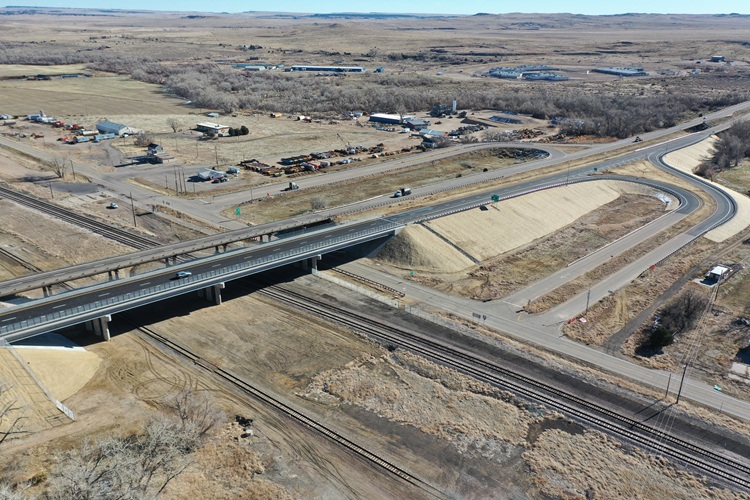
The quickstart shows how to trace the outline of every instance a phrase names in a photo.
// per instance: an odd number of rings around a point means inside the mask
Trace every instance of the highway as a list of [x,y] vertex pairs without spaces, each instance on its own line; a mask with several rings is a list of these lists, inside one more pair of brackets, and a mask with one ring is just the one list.
[[[44,320],[47,330],[64,326],[65,321],[58,321],[71,311],[78,316],[76,321],[121,311],[164,297],[185,293],[300,259],[351,245],[353,240],[346,235],[363,231],[373,237],[382,236],[407,224],[425,220],[488,203],[490,195],[497,194],[502,198],[521,195],[538,189],[570,182],[588,181],[594,170],[601,172],[611,167],[647,157],[658,164],[660,155],[703,139],[723,126],[629,152],[617,158],[561,172],[543,179],[535,179],[501,189],[491,189],[462,199],[404,212],[384,219],[377,219],[355,224],[321,229],[250,249],[241,249],[139,276],[62,294],[3,310],[0,316],[0,334],[10,339],[20,338],[34,329],[28,327],[29,322]],[[572,317],[566,311],[582,311],[580,295],[563,305],[566,309],[557,310],[554,316],[521,317],[513,305],[502,302],[481,304],[444,297],[432,290],[420,290],[409,283],[408,293],[462,316],[471,318],[477,311],[484,317],[487,324],[512,334],[531,338],[538,343],[609,369],[617,365],[616,371],[659,387],[667,375],[650,371],[610,357],[586,347],[559,338],[560,318]],[[731,200],[720,191],[706,189],[717,200],[717,210],[698,225],[644,257],[653,263],[659,255],[667,255],[706,231],[731,217],[734,208]],[[499,172],[482,173],[414,189],[414,197],[456,188],[457,182],[466,185],[487,182],[492,176],[510,175],[563,161],[564,157],[521,164]],[[706,392],[705,384],[688,380],[684,395],[713,406],[721,403],[726,411],[746,417],[750,414],[746,405],[725,400],[725,396]],[[622,286],[647,267],[639,260],[592,288],[591,301]],[[673,223],[696,205],[694,194],[663,184],[659,187],[676,194],[682,201],[679,209],[670,214]],[[636,232],[623,246],[636,244],[665,226],[655,224],[650,228]],[[132,264],[135,253],[117,258],[112,262],[121,268]],[[184,280],[173,280],[175,271],[184,269],[193,272],[193,276]],[[67,270],[55,271],[58,282],[78,277]],[[362,208],[393,202],[389,200],[374,199],[362,202]],[[246,259],[260,264],[252,269],[242,263]],[[394,289],[408,288],[405,283],[392,283]],[[340,238],[342,243],[328,245],[326,240]],[[580,270],[596,264],[590,259]],[[599,148],[592,148],[580,154],[590,154]],[[36,326],[36,332],[42,332],[43,326]],[[227,238],[225,233],[212,238]],[[165,251],[185,252],[171,248]],[[700,182],[690,177],[689,182]],[[95,268],[98,263],[88,265]],[[379,277],[387,282],[389,278]]]

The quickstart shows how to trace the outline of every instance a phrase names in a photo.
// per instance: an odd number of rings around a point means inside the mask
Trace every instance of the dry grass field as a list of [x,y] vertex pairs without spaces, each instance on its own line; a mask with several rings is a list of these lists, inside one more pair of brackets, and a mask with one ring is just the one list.
[[[23,115],[40,111],[90,127],[104,118],[150,132],[176,160],[166,165],[117,169],[117,164],[144,151],[128,138],[104,144],[62,145],[56,139],[68,133],[42,125],[0,125],[0,134],[44,134],[44,139],[16,138],[47,153],[91,164],[99,179],[119,179],[169,196],[173,169],[180,165],[189,175],[202,166],[226,166],[251,157],[273,165],[285,156],[382,142],[389,151],[416,143],[406,134],[378,131],[342,117],[340,110],[314,113],[304,107],[286,111],[284,118],[270,118],[264,103],[312,102],[323,107],[344,96],[370,96],[390,105],[383,112],[409,112],[425,118],[437,93],[462,105],[483,92],[487,106],[466,110],[486,118],[504,109],[502,97],[515,95],[518,103],[542,98],[607,96],[612,99],[692,96],[699,101],[747,94],[749,24],[746,17],[625,15],[601,17],[520,14],[417,19],[361,19],[248,13],[232,15],[49,9],[26,14],[6,7],[0,17],[0,113]],[[487,498],[505,494],[512,498],[733,498],[737,495],[610,438],[563,421],[549,411],[398,350],[392,352],[344,329],[247,293],[241,282],[228,285],[221,308],[191,298],[140,311],[136,320],[200,353],[205,360],[235,373],[335,427],[456,498]],[[114,341],[104,344],[78,331],[65,332],[86,347],[85,361],[62,352],[28,352],[25,359],[79,418],[63,425],[47,425],[43,417],[30,415],[32,435],[0,444],[0,485],[33,483],[29,496],[40,495],[62,453],[86,440],[136,431],[151,418],[164,413],[168,399],[186,388],[211,394],[227,415],[217,432],[193,456],[193,464],[164,491],[165,498],[420,498],[424,494],[369,468],[332,444],[216,381],[211,374],[144,340],[119,316],[112,324]],[[607,189],[597,193],[569,188],[551,217],[546,197],[505,203],[493,223],[527,214],[509,239],[501,230],[491,235],[467,215],[429,225],[482,263],[478,266],[421,226],[404,231],[393,243],[400,271],[420,265],[419,279],[440,289],[480,299],[499,297],[663,213],[661,203],[643,194]],[[724,248],[731,263],[750,263],[750,251],[735,236],[721,245],[702,239],[620,293],[591,306],[589,329],[574,324],[564,333],[583,342],[602,344],[690,269]],[[394,185],[419,186],[461,174],[468,160],[477,168],[500,168],[513,162],[480,154],[243,205],[243,222],[258,223],[309,211],[314,203],[331,206],[392,192]],[[159,71],[206,69],[207,73],[243,75],[232,63],[363,65],[367,72],[339,77],[289,74],[277,69],[244,77],[243,83],[271,82],[256,96],[260,104],[209,118],[212,108],[188,105],[164,87]],[[50,269],[128,251],[92,235],[3,201],[0,243],[4,249],[41,268]],[[742,270],[722,287],[710,325],[711,334],[694,368],[708,380],[720,378],[748,332],[732,323],[747,310],[749,274]],[[45,198],[53,172],[25,155],[0,155],[0,179]],[[87,192],[60,194],[57,201],[128,226],[128,211],[106,211],[107,187],[77,179]],[[564,83],[501,80],[483,76],[490,67],[546,63],[571,78]],[[198,233],[152,213],[139,219],[139,229],[170,242],[195,237]],[[373,306],[365,299],[311,277],[300,285],[322,296],[366,310]],[[248,136],[204,142],[191,128],[204,120],[251,129]],[[245,171],[241,178],[191,195],[197,205],[216,194],[262,186],[269,179]],[[670,369],[700,333],[692,332],[682,343],[643,363]],[[625,79],[588,72],[600,66],[644,66],[650,77]],[[550,108],[547,114],[499,129],[533,128],[548,138],[558,130],[547,120],[562,110]],[[543,309],[582,289],[605,268],[547,296]],[[641,162],[618,172],[676,181]],[[0,280],[30,272],[9,258],[0,259]],[[749,188],[744,167],[724,176],[741,193]],[[200,80],[206,91],[240,95],[244,89]],[[231,420],[234,414],[254,419],[252,437]],[[523,268],[526,282],[503,280],[505,268]],[[456,118],[433,127],[446,132],[459,125]],[[731,63],[708,63],[713,54],[723,54]],[[311,124],[291,118],[297,114],[314,114]],[[632,357],[637,334],[622,349]],[[728,393],[742,395],[743,385],[728,385]],[[51,74],[51,80],[22,79],[36,74]],[[58,78],[66,73],[88,73],[91,77]],[[570,144],[611,139],[582,137]],[[685,116],[707,111],[697,104]]]
[[[123,76],[98,76],[89,78],[69,78],[44,81],[10,80],[0,80],[0,109],[4,113],[18,115],[31,114],[43,110],[48,114],[71,123],[80,121],[87,125],[93,126],[95,121],[102,119],[111,119],[127,110],[127,115],[176,115],[181,116],[190,112],[191,108],[184,105],[184,101],[167,95],[157,86],[142,83]],[[36,67],[36,71],[44,71],[44,67]],[[75,71],[75,66],[70,69]]]

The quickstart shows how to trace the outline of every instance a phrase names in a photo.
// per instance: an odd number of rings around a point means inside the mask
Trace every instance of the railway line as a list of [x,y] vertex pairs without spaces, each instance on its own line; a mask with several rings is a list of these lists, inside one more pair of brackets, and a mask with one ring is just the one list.
[[109,223],[99,221],[89,216],[76,213],[54,204],[35,197],[14,191],[4,186],[0,186],[0,198],[8,199],[28,208],[32,208],[51,215],[64,221],[88,230],[122,244],[140,250],[156,247],[161,244],[157,241],[113,226]]
[[466,351],[353,312],[277,286],[271,286],[257,291],[273,300],[348,327],[353,330],[371,337],[388,346],[400,347],[483,381],[559,411],[580,421],[630,442],[663,455],[746,491],[750,491],[750,464],[736,461],[654,428],[639,421],[622,415],[613,410],[534,379],[514,372]]
[[144,326],[137,326],[138,330],[144,335],[170,349],[204,369],[211,372],[221,379],[267,406],[276,410],[343,447],[351,453],[380,468],[401,480],[413,485],[433,497],[442,499],[448,497],[432,486],[422,481],[402,468],[375,454],[322,423],[310,417],[286,404],[267,392],[259,389],[237,375],[204,359],[187,348],[149,328]]

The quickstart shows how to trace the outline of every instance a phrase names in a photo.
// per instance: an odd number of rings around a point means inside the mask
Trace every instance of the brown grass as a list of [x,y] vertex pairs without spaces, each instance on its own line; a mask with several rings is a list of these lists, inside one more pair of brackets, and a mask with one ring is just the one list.
[[738,499],[746,497],[730,490],[710,486],[706,480],[676,468],[664,458],[645,453],[639,449],[628,449],[619,442],[598,431],[587,431],[581,435],[571,435],[559,430],[548,430],[541,436],[532,449],[524,453],[524,458],[536,475],[535,481],[543,493],[552,497],[572,499],[597,498],[636,498],[660,500],[668,498],[721,499]]

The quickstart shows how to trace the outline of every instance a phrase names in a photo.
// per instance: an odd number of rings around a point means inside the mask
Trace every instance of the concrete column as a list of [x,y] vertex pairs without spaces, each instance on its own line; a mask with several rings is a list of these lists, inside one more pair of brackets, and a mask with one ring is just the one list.
[[44,297],[48,297],[52,295],[50,286],[46,286],[44,287],[43,288],[43,295]]
[[313,256],[310,260],[311,273],[313,274],[317,274],[318,270],[318,262],[322,259],[322,255],[315,255],[317,256]]
[[213,301],[215,305],[221,305],[222,301],[221,290],[225,288],[225,283],[222,282],[212,286],[212,289]]
[[87,330],[90,322],[92,327],[95,334],[103,338],[103,340],[108,341],[110,340],[110,332],[107,324],[111,321],[111,315],[106,315],[87,322]]
[[225,283],[222,282],[215,285],[210,286],[204,289],[198,290],[199,296],[217,305],[221,305],[222,301],[221,290],[225,288]]

